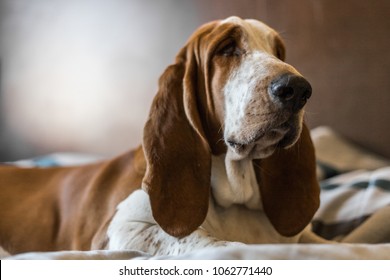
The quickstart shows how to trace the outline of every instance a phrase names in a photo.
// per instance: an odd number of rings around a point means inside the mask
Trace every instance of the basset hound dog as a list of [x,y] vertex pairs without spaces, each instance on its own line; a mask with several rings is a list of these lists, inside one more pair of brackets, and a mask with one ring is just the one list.
[[214,246],[240,246],[240,244],[322,242],[320,238],[311,233],[309,224],[319,205],[319,187],[316,177],[315,153],[308,129],[304,123],[304,107],[312,92],[309,82],[292,66],[284,62],[285,48],[277,32],[258,20],[242,20],[236,16],[203,25],[193,34],[178,54],[173,65],[168,67],[159,80],[159,88],[151,107],[149,117],[145,125],[142,146],[113,159],[77,167],[27,168],[4,166],[0,167],[0,245],[11,254],[34,251],[82,250],[104,249],[115,250],[132,249],[154,254],[180,254],[199,248]]

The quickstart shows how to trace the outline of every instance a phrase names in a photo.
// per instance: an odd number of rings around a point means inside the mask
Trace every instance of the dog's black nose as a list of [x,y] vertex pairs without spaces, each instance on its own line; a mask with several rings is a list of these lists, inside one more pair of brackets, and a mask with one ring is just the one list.
[[310,97],[312,93],[312,89],[310,83],[306,79],[301,76],[296,75],[292,74],[283,74],[272,81],[269,87],[269,93],[275,102],[281,104],[283,108],[293,110],[291,111],[296,112],[303,108],[307,101]]

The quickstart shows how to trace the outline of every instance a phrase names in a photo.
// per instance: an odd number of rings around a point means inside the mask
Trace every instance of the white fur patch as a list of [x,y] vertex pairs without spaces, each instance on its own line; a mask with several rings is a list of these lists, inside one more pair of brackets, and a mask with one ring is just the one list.
[[252,165],[252,161],[248,159],[237,161],[229,159],[225,154],[217,157],[213,156],[212,159],[212,175],[211,179],[212,191],[214,198],[219,205],[226,208],[231,206],[234,204],[240,204],[244,205],[250,209],[261,209],[262,207],[260,199],[260,194],[255,173]]
[[[258,52],[249,55],[243,59],[240,65],[236,70],[232,72],[225,86],[224,90],[226,115],[226,120],[225,129],[232,130],[237,126],[244,117],[247,110],[248,105],[254,97],[256,99],[256,93],[260,92],[256,88],[260,80],[266,80],[269,69],[270,59],[268,55]],[[262,63],[257,63],[257,61],[262,61]]]

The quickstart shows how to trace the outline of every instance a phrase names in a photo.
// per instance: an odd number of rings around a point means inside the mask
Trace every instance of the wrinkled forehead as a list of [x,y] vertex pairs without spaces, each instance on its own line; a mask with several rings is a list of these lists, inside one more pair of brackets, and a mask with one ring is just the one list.
[[250,49],[262,49],[266,48],[267,50],[271,50],[276,36],[278,35],[276,31],[267,25],[257,20],[249,19],[244,20],[240,18],[236,17],[230,17],[221,21],[220,24],[223,28],[223,26],[233,25],[241,27],[244,37],[247,42]]
[[178,57],[182,57],[186,55],[190,55],[194,54],[199,65],[203,64],[207,66],[207,61],[212,57],[220,43],[227,39],[231,38],[238,39],[237,43],[247,51],[259,51],[273,54],[276,41],[280,41],[280,39],[277,32],[265,24],[257,20],[249,19],[244,20],[238,17],[230,17],[226,19],[214,21],[207,23],[198,28],[189,38],[185,46],[178,55]]

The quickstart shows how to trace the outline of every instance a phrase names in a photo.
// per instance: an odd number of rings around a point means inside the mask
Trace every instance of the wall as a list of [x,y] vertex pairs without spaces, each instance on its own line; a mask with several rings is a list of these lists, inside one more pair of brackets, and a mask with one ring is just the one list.
[[390,103],[389,55],[390,1],[382,0],[367,1],[363,0],[264,0],[260,1],[246,0],[239,1],[213,0],[184,1],[178,0],[165,1],[87,0],[42,0],[38,1],[18,0],[1,0],[0,38],[1,80],[0,161],[57,151],[74,151],[114,155],[137,145],[141,139],[143,124],[147,115],[150,103],[156,91],[157,79],[195,28],[206,21],[232,15],[261,19],[281,33],[287,47],[287,61],[295,66],[312,84],[314,92],[307,108],[307,121],[311,127],[329,125],[355,142],[390,158],[389,131],[390,115],[387,108]]

